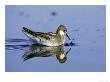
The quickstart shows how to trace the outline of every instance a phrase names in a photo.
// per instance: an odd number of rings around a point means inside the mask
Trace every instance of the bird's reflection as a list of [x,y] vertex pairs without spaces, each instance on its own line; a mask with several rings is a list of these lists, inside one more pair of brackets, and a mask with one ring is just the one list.
[[24,60],[25,61],[32,58],[37,57],[48,57],[52,56],[57,58],[57,60],[61,63],[65,63],[67,59],[67,55],[71,49],[70,47],[65,53],[64,48],[64,46],[51,47],[41,46],[35,45],[31,45],[33,46],[30,46],[29,50],[25,52],[23,56]]

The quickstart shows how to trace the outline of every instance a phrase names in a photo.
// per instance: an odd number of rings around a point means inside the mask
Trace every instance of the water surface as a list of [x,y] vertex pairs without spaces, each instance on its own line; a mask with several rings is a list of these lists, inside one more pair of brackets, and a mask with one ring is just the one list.
[[[106,70],[106,34],[105,36],[106,30],[106,6],[102,5],[80,6],[81,5],[75,6],[24,6],[16,6],[6,5],[5,7],[6,11],[5,14],[6,18],[5,22],[6,28],[5,34],[6,32],[5,48],[6,52],[5,53],[5,71],[8,72],[105,72]],[[55,32],[57,28],[61,24],[65,25],[68,29],[68,34],[72,40],[74,37],[74,39],[71,44],[71,41],[66,38],[65,44],[64,46],[54,47],[49,47],[36,45],[32,45],[32,43],[21,31],[23,26],[24,26],[33,30],[43,32]]]

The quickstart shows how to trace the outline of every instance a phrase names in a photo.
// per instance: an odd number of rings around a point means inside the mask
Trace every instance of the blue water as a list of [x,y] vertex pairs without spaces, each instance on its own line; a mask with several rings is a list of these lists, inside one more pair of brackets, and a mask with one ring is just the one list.
[[[5,18],[6,16],[5,24],[6,28],[5,29],[5,39],[6,37],[5,44],[5,71],[8,72],[106,72],[106,6],[104,5],[90,5],[84,6],[79,5],[75,6],[57,6],[59,5],[53,6],[42,6],[44,5],[38,6],[25,6],[21,5],[17,6],[16,5],[10,6],[12,5],[6,5],[5,8]],[[55,32],[57,28],[60,25],[65,25],[68,29],[68,34],[72,40],[73,38],[75,39],[71,42],[67,37],[64,46],[56,47],[49,47],[34,45],[32,45],[32,43],[21,31],[23,26],[31,29],[36,31],[45,32]],[[63,60],[60,59],[61,53],[65,53],[64,57],[65,56]]]

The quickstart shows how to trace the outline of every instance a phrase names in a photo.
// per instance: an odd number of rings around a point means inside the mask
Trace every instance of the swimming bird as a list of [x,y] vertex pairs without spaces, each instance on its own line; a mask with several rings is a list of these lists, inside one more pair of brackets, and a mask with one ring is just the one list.
[[64,25],[60,25],[57,29],[55,33],[53,32],[36,32],[27,28],[23,27],[23,28],[22,32],[28,37],[34,41],[34,43],[41,45],[50,46],[56,46],[63,45],[65,41],[65,35],[70,39],[67,33],[67,29]]

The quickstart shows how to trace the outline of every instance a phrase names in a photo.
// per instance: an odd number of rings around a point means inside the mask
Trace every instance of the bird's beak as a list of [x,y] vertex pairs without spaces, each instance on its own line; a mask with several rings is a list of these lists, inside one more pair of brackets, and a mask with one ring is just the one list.
[[66,32],[66,36],[67,36],[69,40],[71,40],[67,33]]

